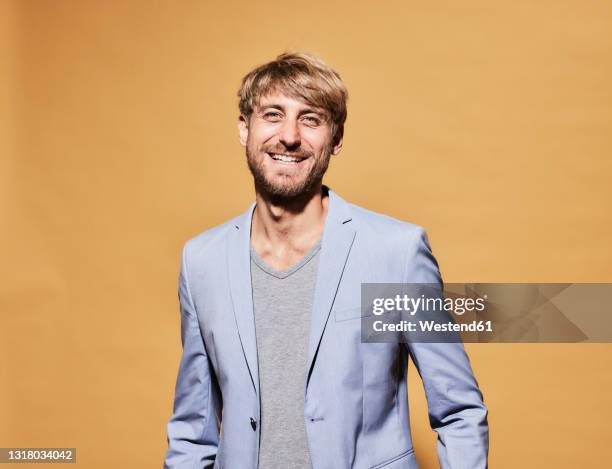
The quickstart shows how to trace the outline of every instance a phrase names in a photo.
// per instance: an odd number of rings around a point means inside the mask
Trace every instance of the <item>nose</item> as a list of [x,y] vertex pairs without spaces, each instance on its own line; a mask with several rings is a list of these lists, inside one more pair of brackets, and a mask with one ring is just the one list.
[[301,138],[297,122],[287,118],[284,122],[280,130],[279,137],[280,142],[288,149],[296,148],[300,146],[301,142]]

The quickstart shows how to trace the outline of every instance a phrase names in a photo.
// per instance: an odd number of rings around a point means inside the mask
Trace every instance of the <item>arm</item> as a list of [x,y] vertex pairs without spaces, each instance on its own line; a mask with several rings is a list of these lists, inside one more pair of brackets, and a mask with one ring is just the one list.
[[173,413],[167,425],[168,448],[164,462],[164,469],[181,469],[212,468],[217,452],[219,437],[218,419],[220,414],[218,392],[212,375],[213,371],[208,359],[189,287],[187,269],[185,259],[185,249],[183,249],[178,292],[181,316],[181,339],[183,350],[176,383]]
[[[422,379],[428,403],[428,410],[431,427],[438,433],[438,457],[442,469],[483,469],[488,467],[487,459],[488,451],[488,411],[484,404],[483,399],[462,343],[406,343],[409,353]],[[442,284],[437,262],[433,256],[424,230],[420,227],[415,246],[410,253],[407,265],[406,282],[417,283]]]

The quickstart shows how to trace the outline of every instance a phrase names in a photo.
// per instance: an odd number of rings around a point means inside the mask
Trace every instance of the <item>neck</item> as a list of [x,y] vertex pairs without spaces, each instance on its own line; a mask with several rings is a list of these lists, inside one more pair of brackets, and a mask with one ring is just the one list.
[[322,235],[327,213],[329,198],[326,189],[320,184],[311,192],[289,200],[272,197],[256,189],[256,205],[253,215],[251,230],[251,241],[255,250],[260,256],[275,259],[281,263],[283,259],[290,260],[293,256],[306,253]]

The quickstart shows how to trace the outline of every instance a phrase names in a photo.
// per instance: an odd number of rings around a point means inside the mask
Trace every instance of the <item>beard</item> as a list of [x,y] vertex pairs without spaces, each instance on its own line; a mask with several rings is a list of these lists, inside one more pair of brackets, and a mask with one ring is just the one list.
[[[288,201],[313,192],[321,185],[323,177],[328,168],[332,149],[330,144],[325,149],[321,157],[317,158],[304,179],[296,180],[290,177],[286,177],[278,176],[273,179],[266,176],[263,161],[258,159],[254,151],[253,152],[247,144],[246,150],[247,162],[250,170],[254,178],[256,190],[260,192],[269,198],[277,200],[280,202]],[[280,153],[294,156],[302,158],[316,158],[312,152],[306,151],[289,152],[285,149],[273,148],[260,150],[265,153]]]

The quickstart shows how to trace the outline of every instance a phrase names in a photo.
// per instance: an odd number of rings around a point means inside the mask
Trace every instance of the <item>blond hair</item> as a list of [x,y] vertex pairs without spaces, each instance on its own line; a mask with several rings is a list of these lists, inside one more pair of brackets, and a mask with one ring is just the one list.
[[248,119],[261,98],[275,91],[282,92],[292,97],[301,99],[309,104],[326,110],[329,114],[333,135],[344,123],[347,116],[346,102],[348,98],[348,92],[338,73],[326,64],[318,57],[309,53],[293,53],[285,52],[272,61],[254,69],[244,76],[241,86],[238,92],[240,113]]

